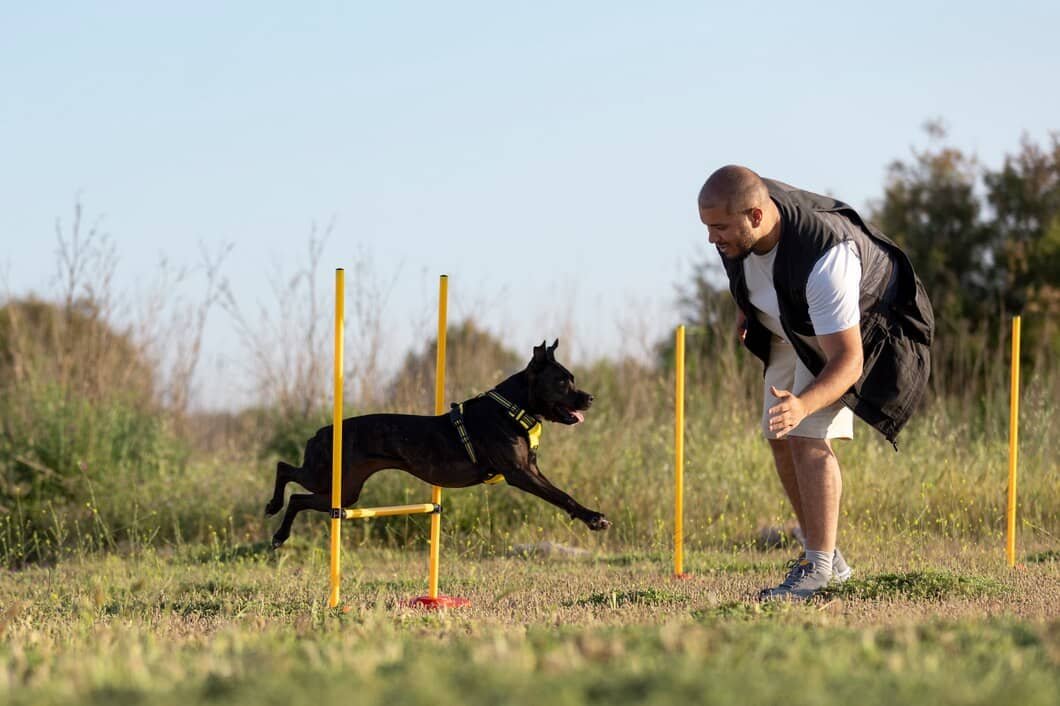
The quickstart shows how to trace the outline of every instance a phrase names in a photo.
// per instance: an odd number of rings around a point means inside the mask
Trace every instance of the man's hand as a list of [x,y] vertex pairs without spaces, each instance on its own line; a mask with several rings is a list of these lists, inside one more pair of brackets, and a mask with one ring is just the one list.
[[808,414],[808,410],[800,398],[787,390],[779,390],[774,386],[770,387],[772,395],[778,399],[778,403],[769,408],[769,431],[776,433],[777,438],[783,438],[803,420]]
[[816,379],[796,396],[792,392],[771,387],[772,394],[778,399],[778,403],[769,409],[769,431],[777,433],[779,439],[786,435],[808,416],[836,402],[860,378],[863,362],[859,327],[855,326],[840,332],[819,336],[818,340],[825,354],[827,362]]

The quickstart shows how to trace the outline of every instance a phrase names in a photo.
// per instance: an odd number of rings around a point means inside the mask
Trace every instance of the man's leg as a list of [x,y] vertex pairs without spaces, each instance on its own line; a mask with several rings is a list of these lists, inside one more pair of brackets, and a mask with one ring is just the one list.
[[788,439],[768,439],[773,456],[777,473],[795,514],[800,528],[805,528],[805,523],[800,496],[798,481],[790,443]]
[[[841,490],[841,479],[838,462],[827,439],[800,437],[789,437],[790,458],[794,467],[796,492],[801,513],[799,517],[806,537],[806,550],[803,557],[792,563],[788,575],[779,586],[763,590],[759,595],[761,600],[780,599],[806,600],[828,585],[832,578]],[[778,470],[784,482],[783,473],[778,465]]]
[[797,437],[791,437],[789,441],[797,484],[797,491],[802,510],[799,519],[806,537],[808,550],[824,552],[831,556],[835,550],[842,485],[840,466],[828,440]]
[[[798,522],[796,537],[805,551],[806,547],[805,531],[804,529],[806,522],[803,515],[803,506],[801,501],[797,476],[790,443],[788,439],[766,439],[769,441],[779,479],[790,502]],[[836,545],[832,559],[833,579],[840,582],[846,581],[851,575],[852,571]]]
[[[851,437],[850,423],[833,426],[842,406],[822,411],[805,419],[795,431],[806,429],[806,436],[777,439],[768,426],[768,409],[777,402],[770,392],[771,385],[781,389],[803,389],[813,377],[798,361],[790,344],[775,338],[771,345],[770,360],[764,376],[762,430],[770,445],[778,475],[805,536],[807,553],[791,564],[789,574],[779,586],[762,590],[759,598],[806,598],[833,579],[833,568],[836,580],[846,580],[851,571],[835,548],[840,484],[838,463],[827,440],[829,436]],[[814,526],[811,540],[809,526]]]

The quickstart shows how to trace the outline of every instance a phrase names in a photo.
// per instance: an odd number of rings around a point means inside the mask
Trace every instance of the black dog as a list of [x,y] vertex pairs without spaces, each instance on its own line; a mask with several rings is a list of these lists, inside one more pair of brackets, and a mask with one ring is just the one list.
[[[342,439],[342,508],[350,507],[357,501],[365,481],[378,470],[399,468],[430,484],[448,488],[470,487],[502,476],[508,484],[554,504],[585,523],[592,530],[606,530],[611,524],[601,513],[587,509],[555,486],[541,473],[531,441],[534,431],[527,428],[543,420],[569,425],[581,422],[594,397],[575,387],[574,376],[554,359],[558,340],[546,348],[544,342],[533,350],[533,358],[525,369],[498,384],[489,394],[466,401],[458,412],[449,415],[431,416],[375,414],[344,419]],[[275,548],[287,541],[295,515],[304,509],[331,512],[331,495],[333,425],[321,429],[307,443],[301,468],[278,462],[274,494],[264,511],[268,517],[283,508],[285,485],[293,481],[311,492],[292,495],[282,523],[271,540]],[[469,446],[464,444],[457,418],[465,429]]]

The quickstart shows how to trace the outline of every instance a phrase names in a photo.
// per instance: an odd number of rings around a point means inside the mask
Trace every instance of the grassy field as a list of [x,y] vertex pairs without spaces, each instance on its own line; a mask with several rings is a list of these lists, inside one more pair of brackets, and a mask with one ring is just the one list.
[[572,556],[443,553],[442,591],[471,599],[471,607],[433,614],[406,607],[406,600],[425,592],[425,553],[413,550],[352,549],[344,553],[343,609],[324,608],[327,570],[323,542],[298,537],[278,553],[266,552],[261,544],[187,545],[178,549],[83,555],[58,564],[7,572],[0,579],[0,701],[15,704],[321,703],[332,699],[359,704],[635,703],[946,704],[1056,704],[1060,698],[1060,556],[1049,550],[1026,554],[1015,572],[1003,566],[999,544],[938,541],[926,544],[912,535],[849,543],[856,580],[809,605],[758,605],[749,599],[759,587],[776,581],[791,550],[693,551],[687,558],[691,580],[670,579],[670,556],[595,552]]
[[[229,413],[190,414],[182,384],[163,390],[144,374],[164,337],[147,347],[103,325],[105,317],[92,306],[66,311],[30,300],[0,318],[0,704],[185,704],[189,703],[526,704],[722,703],[757,704],[1060,704],[1060,486],[1055,439],[1060,438],[1060,377],[1046,364],[1028,367],[1022,397],[1018,570],[1002,563],[1007,461],[1007,368],[1000,343],[987,351],[953,344],[980,363],[952,368],[961,385],[942,386],[901,437],[901,454],[861,424],[853,442],[836,445],[845,478],[839,542],[855,570],[855,580],[807,605],[761,605],[752,600],[760,587],[777,584],[794,550],[764,544],[763,529],[782,526],[792,518],[758,429],[760,369],[730,344],[728,318],[718,318],[714,348],[691,347],[686,403],[685,528],[687,581],[671,579],[673,374],[665,365],[603,360],[578,371],[579,383],[598,397],[585,423],[573,429],[549,425],[541,442],[539,464],[553,482],[615,523],[608,532],[592,533],[542,501],[503,485],[447,492],[444,501],[442,591],[471,599],[469,609],[424,614],[406,603],[426,591],[426,518],[391,518],[345,524],[343,609],[327,610],[326,524],[320,516],[299,516],[290,541],[277,553],[264,549],[278,520],[261,518],[278,459],[298,462],[305,439],[329,420],[320,356],[258,371],[263,406]],[[348,413],[426,410],[434,356],[428,345],[399,377],[411,386],[384,386],[354,402]],[[449,399],[465,399],[500,379],[505,357],[479,355],[491,347],[471,335],[452,342]],[[361,506],[424,502],[427,488],[405,473],[373,476],[360,499]],[[573,556],[516,551],[549,542],[576,548]],[[266,335],[246,335],[265,350],[287,350]],[[318,330],[291,324],[276,330]]]

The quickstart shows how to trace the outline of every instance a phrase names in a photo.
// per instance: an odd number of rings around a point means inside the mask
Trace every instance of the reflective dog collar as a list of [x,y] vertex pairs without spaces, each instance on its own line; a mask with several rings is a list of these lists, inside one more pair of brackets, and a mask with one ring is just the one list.
[[527,433],[531,449],[534,450],[538,447],[543,426],[538,419],[525,410],[511,402],[494,390],[489,390],[486,395],[502,406],[508,413]]

